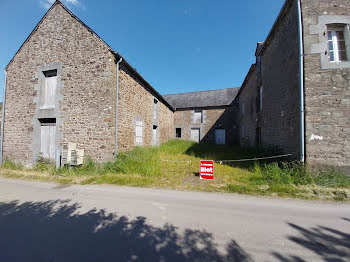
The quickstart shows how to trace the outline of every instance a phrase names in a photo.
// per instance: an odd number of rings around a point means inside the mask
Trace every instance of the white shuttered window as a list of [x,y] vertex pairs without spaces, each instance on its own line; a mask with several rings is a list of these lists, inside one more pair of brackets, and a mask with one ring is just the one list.
[[202,111],[194,111],[194,123],[197,124],[202,123],[203,121],[203,116]]
[[55,70],[52,70],[44,72],[45,78],[44,86],[43,91],[43,104],[42,108],[54,108],[55,106],[55,97],[57,85],[57,71]]
[[143,142],[143,122],[141,121],[136,121],[135,126],[135,142],[139,144],[142,144]]

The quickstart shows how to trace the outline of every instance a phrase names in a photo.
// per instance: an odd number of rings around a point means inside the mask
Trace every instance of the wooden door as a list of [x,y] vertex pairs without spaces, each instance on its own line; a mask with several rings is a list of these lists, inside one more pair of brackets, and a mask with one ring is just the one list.
[[40,151],[43,155],[44,158],[54,160],[55,158],[55,153],[56,149],[55,145],[56,131],[56,125],[54,124],[42,124],[41,127],[41,147]]
[[199,143],[200,141],[200,129],[198,128],[192,128],[191,131],[191,140]]
[[216,129],[215,132],[215,143],[219,145],[225,144],[226,142],[226,134],[225,129]]

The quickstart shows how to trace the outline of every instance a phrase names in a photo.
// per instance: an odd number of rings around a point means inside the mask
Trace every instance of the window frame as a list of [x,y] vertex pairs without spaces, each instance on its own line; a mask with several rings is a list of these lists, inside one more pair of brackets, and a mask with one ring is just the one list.
[[[55,107],[56,94],[57,90],[58,82],[58,70],[56,69],[51,69],[53,70],[48,70],[42,71],[43,75],[44,75],[43,86],[41,90],[41,99],[42,103],[41,104],[41,109],[54,109]],[[54,91],[53,89],[50,95],[47,93],[49,92],[48,79],[52,79],[53,77],[55,82],[54,85]]]
[[[193,120],[194,124],[202,124],[203,122],[203,110],[194,110],[193,115]],[[196,114],[197,114],[200,113],[200,119],[198,120],[196,116]]]
[[[144,133],[144,125],[143,121],[137,120],[135,122],[135,142],[137,145],[141,145],[143,144],[144,136],[143,131]],[[142,134],[138,135],[139,131]]]
[[[327,42],[327,56],[330,63],[337,63],[350,62],[350,49],[349,28],[349,24],[327,24],[326,36]],[[340,52],[345,52],[346,60],[340,58]],[[337,32],[342,32],[343,34],[343,39],[339,40]],[[344,42],[344,48],[346,49],[340,49],[339,44],[339,42]],[[333,61],[331,58],[331,53],[333,53]],[[330,42],[332,45],[332,49],[330,49]],[[328,34],[331,34],[331,39],[329,39],[330,35]]]
[[[182,137],[182,128],[175,128],[175,138],[177,139],[181,139]],[[176,131],[180,130],[180,136],[176,136],[178,135],[178,132]]]

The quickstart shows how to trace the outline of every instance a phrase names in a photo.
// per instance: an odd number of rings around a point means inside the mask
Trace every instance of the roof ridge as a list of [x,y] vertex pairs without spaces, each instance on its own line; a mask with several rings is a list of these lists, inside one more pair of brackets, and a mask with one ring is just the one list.
[[168,94],[164,94],[161,96],[176,95],[186,94],[197,93],[206,92],[215,91],[226,90],[233,89],[237,89],[237,88],[239,89],[240,87],[233,87],[231,88],[224,88],[216,89],[206,90],[194,91],[188,92],[176,93]]

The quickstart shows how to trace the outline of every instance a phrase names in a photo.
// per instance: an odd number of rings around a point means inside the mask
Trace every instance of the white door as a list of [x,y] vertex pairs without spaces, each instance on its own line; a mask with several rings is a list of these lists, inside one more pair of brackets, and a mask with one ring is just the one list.
[[157,126],[153,126],[152,135],[152,145],[157,145],[157,130],[158,130]]
[[200,141],[200,129],[198,128],[192,128],[191,131],[191,140],[199,143]]
[[225,129],[216,129],[215,132],[215,140],[216,144],[221,145],[226,143],[226,134]]
[[43,155],[44,158],[51,159],[55,159],[55,144],[56,130],[56,126],[54,125],[42,125],[41,128],[41,147],[40,151]]

